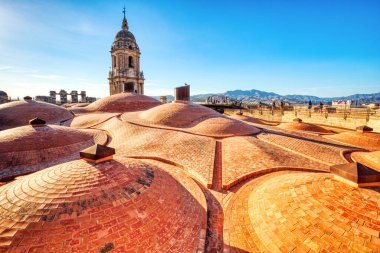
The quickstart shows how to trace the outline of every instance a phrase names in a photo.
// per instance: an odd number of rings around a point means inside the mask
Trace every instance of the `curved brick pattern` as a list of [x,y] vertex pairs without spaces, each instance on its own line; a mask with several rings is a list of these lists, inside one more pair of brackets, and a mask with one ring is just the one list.
[[351,158],[355,161],[360,163],[366,166],[375,170],[380,171],[380,151],[376,151],[372,152],[357,152],[351,153]]
[[111,118],[119,115],[119,113],[93,113],[89,114],[85,114],[77,116],[70,120],[65,122],[64,125],[76,128],[89,128],[95,126],[104,122],[110,119]]
[[215,111],[203,106],[195,104],[170,103],[159,106],[143,112],[122,114],[121,119],[124,121],[139,125],[157,128],[187,132],[199,135],[214,137],[227,137],[239,135],[252,135],[260,132],[260,130],[243,122],[226,117],[220,114]]
[[204,226],[206,218],[205,202],[198,202],[199,194],[189,191],[189,182],[183,184],[172,176],[155,166],[125,158],[117,158],[113,161],[95,165],[79,160],[52,167],[21,178],[0,188],[0,194],[7,197],[0,200],[0,251],[55,252],[107,252],[111,250],[118,252],[162,252],[171,251],[192,252],[203,249],[204,243]]
[[37,117],[43,119],[48,124],[56,124],[62,121],[67,120],[72,118],[73,116],[69,111],[64,108],[51,104],[43,102],[31,101],[15,101],[0,105],[0,130],[12,128],[25,125],[29,125],[29,120]]
[[143,95],[135,93],[121,93],[105,97],[96,101],[85,107],[79,108],[70,108],[71,111],[75,113],[104,112],[117,113],[130,112],[144,110],[157,106],[162,103],[148,96]]
[[102,144],[107,143],[107,135],[101,131],[97,130],[78,130],[66,127],[51,125],[36,127],[24,126],[6,130],[0,132],[0,162],[0,179],[11,177],[28,173],[38,170],[42,168],[79,157],[78,151],[97,143]]
[[325,138],[331,139],[337,141],[358,147],[366,149],[370,151],[379,151],[380,149],[380,133],[366,132],[360,133],[362,132],[352,131],[348,131],[346,132],[340,133],[338,134],[325,136]]
[[[380,231],[380,196],[379,189],[359,189],[334,180],[330,174],[308,173],[273,173],[251,181],[240,189],[230,202],[227,211],[228,222],[226,221],[225,235],[230,239],[224,242],[229,246],[238,248],[237,252],[247,251],[266,252],[378,252],[380,245],[379,235]],[[237,219],[238,214],[241,218]]]
[[185,167],[191,173],[194,178],[206,186],[211,186],[214,164],[215,144],[215,140],[211,138],[193,135],[180,132],[136,126],[122,121],[116,118],[111,119],[98,127],[106,130],[112,135],[112,140],[109,145],[116,148],[116,153],[126,156],[137,157],[150,157],[170,161]]
[[317,142],[313,140],[299,137],[292,137],[284,135],[275,134],[269,133],[256,135],[258,139],[266,141],[285,148],[289,150],[294,151],[307,157],[313,158],[320,162],[328,165],[332,165],[346,163],[347,161],[342,157],[341,152],[347,149],[343,148],[337,147],[329,143],[325,143]]
[[301,122],[292,122],[288,123],[282,123],[276,127],[289,130],[304,131],[317,133],[326,134],[332,133],[331,131],[319,126],[312,124]]
[[255,123],[259,125],[268,125],[275,126],[279,124],[277,123],[268,121],[264,121],[264,120],[247,116],[243,115],[235,114],[231,114],[233,115],[229,115],[229,117],[235,119],[243,121],[250,123]]
[[319,162],[308,159],[304,157],[264,142],[254,137],[234,137],[223,139],[222,143],[223,159],[222,157],[223,166],[222,181],[224,190],[228,188],[249,176],[275,168],[290,168],[311,169],[329,171],[329,166]]
[[137,118],[155,125],[159,125],[178,128],[183,127],[187,127],[191,126],[194,122],[198,122],[200,119],[204,119],[212,117],[219,117],[222,115],[217,112],[209,108],[199,105],[192,103],[168,103],[162,105],[140,113]]

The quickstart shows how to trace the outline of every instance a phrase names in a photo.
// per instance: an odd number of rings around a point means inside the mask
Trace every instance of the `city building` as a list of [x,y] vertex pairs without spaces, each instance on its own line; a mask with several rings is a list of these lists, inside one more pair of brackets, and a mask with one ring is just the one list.
[[140,94],[144,94],[144,75],[140,68],[140,50],[133,34],[129,30],[128,23],[125,14],[125,8],[123,10],[124,16],[122,23],[122,29],[116,35],[113,43],[111,49],[112,66],[108,76],[109,83],[110,95],[125,92],[134,92]]

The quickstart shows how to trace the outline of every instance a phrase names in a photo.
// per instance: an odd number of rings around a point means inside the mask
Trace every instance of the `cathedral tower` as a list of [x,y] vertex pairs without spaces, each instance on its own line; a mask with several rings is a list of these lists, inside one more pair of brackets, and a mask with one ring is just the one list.
[[144,77],[143,73],[140,69],[140,51],[134,36],[129,30],[128,23],[125,16],[125,7],[123,11],[124,15],[122,23],[122,29],[117,33],[111,48],[112,66],[108,76],[109,81],[110,95],[125,92],[133,92],[141,94],[144,94]]

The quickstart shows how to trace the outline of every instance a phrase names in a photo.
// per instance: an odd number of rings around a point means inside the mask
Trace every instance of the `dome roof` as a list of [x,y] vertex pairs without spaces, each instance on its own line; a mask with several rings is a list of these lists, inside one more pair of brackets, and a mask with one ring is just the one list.
[[322,134],[331,134],[332,132],[324,128],[313,124],[305,123],[301,121],[295,121],[296,119],[292,121],[294,122],[286,123],[281,123],[281,124],[276,127],[278,127],[282,129],[289,130],[304,131],[317,133]]
[[139,48],[136,42],[136,40],[133,34],[129,31],[128,24],[127,19],[126,21],[125,15],[122,24],[122,30],[121,30],[116,34],[115,39],[112,46],[113,50],[115,48],[117,49],[122,48],[126,48],[139,51]]
[[2,131],[0,131],[0,161],[0,179],[10,178],[32,172],[61,162],[65,162],[79,157],[79,151],[97,143],[102,144],[107,141],[107,136],[103,131],[97,130],[79,130],[67,127],[53,125],[49,125],[34,127],[29,125],[14,128]]
[[7,93],[1,90],[0,91],[0,96],[3,97],[1,96],[8,97]]
[[143,95],[135,93],[120,93],[114,95],[108,96],[96,101],[85,107],[79,108],[70,108],[74,113],[97,112],[114,112],[118,113],[127,112],[137,111],[149,109],[156,106],[162,104],[159,101],[148,96]]
[[249,135],[258,133],[261,131],[255,127],[240,121],[226,117],[215,111],[207,107],[192,103],[167,103],[142,112],[130,113],[123,114],[121,117],[124,121],[147,126],[160,128],[173,129],[179,128],[183,131],[200,135],[215,137],[228,137],[238,135]]
[[29,120],[37,117],[43,119],[49,124],[53,124],[61,122],[72,118],[74,116],[68,110],[62,107],[55,105],[43,102],[31,101],[16,101],[3,104],[0,105],[0,130],[2,130],[29,124]]
[[366,149],[370,151],[379,151],[380,149],[380,133],[369,132],[347,131],[348,132],[344,132],[332,135],[329,135],[323,136],[329,139],[357,147]]
[[126,30],[122,30],[118,32],[115,37],[115,40],[125,40],[129,39],[135,41],[135,37],[134,36],[130,31]]
[[[228,246],[223,249],[233,251],[234,247],[238,247],[241,252],[326,252],[375,252],[379,249],[379,245],[373,242],[372,238],[378,238],[380,230],[378,225],[380,221],[379,190],[375,188],[370,189],[358,188],[334,179],[333,175],[324,173],[298,173],[278,172],[268,174],[251,181],[238,190],[230,200],[225,212],[225,231],[229,237]],[[351,242],[357,240],[357,244]]]
[[167,173],[155,165],[130,159],[115,157],[115,160],[95,165],[82,160],[78,160],[54,166],[26,176],[0,187],[0,195],[8,197],[0,199],[0,220],[2,232],[0,236],[0,251],[55,252],[69,252],[108,252],[113,249],[117,252],[166,252],[175,249],[182,252],[196,252],[202,250],[206,224],[206,203],[201,190],[189,179],[181,179],[177,175]]

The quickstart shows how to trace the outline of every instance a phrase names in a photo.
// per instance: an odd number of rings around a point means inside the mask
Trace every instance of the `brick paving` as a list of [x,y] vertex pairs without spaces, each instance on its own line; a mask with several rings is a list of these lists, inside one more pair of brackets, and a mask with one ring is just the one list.
[[8,129],[29,124],[29,120],[37,117],[45,120],[47,124],[58,124],[62,121],[71,119],[73,116],[69,111],[62,107],[55,105],[43,102],[31,101],[15,101],[0,105],[0,130]]
[[107,248],[116,252],[139,252],[143,251],[158,252],[190,252],[203,251],[206,225],[206,203],[201,190],[179,170],[168,169],[170,174],[155,165],[123,158],[115,158],[114,161],[101,164],[95,166],[81,160],[66,163],[49,168],[21,178],[0,188],[0,194],[8,197],[0,199],[0,252],[109,252],[101,250]]

